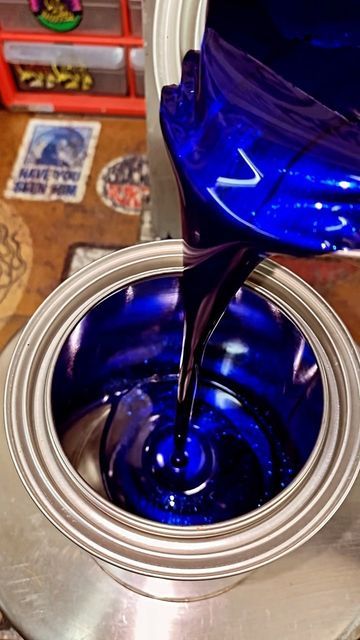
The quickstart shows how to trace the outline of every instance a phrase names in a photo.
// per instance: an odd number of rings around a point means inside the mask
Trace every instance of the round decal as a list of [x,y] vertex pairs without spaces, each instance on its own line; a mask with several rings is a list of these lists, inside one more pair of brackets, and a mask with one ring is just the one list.
[[149,179],[149,171],[148,162],[146,156],[140,155],[130,155],[115,159],[104,167],[99,176],[97,182],[97,193],[105,204],[115,210],[121,213],[132,214],[139,214],[149,207],[150,192]]

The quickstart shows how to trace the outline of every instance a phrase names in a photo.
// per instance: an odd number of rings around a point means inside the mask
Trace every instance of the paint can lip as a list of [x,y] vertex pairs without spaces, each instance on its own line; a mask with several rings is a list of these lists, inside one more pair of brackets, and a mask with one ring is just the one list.
[[360,411],[360,363],[356,345],[334,311],[305,283],[286,269],[270,261],[262,263],[248,281],[248,286],[278,306],[300,329],[314,350],[322,374],[325,402],[322,426],[314,451],[300,473],[286,489],[258,510],[230,521],[196,527],[176,527],[148,521],[123,511],[103,499],[80,478],[64,454],[57,436],[51,413],[51,391],[52,373],[65,338],[78,321],[92,306],[117,289],[137,280],[157,275],[181,274],[183,241],[168,240],[131,247],[102,258],[67,280],[45,301],[25,328],[16,347],[8,373],[5,396],[5,424],[11,455],[24,485],[38,506],[51,522],[75,543],[99,559],[125,569],[155,577],[199,580],[224,577],[251,570],[278,558],[303,543],[323,526],[344,500],[356,477],[360,462],[360,432],[356,421]]
[[189,49],[200,49],[202,37],[205,27],[207,4],[206,0],[186,2],[179,0],[176,2],[156,3],[154,13],[152,27],[153,59],[152,63],[157,93],[160,97],[162,87],[179,81],[181,73],[181,59]]

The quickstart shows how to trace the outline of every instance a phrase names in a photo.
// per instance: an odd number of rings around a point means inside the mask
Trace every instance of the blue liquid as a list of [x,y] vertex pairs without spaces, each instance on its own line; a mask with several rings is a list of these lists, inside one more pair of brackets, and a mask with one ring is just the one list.
[[[94,418],[101,411],[105,414],[97,427],[101,443],[95,455],[100,457],[103,483],[111,500],[126,510],[143,517],[174,525],[208,524],[234,517],[258,507],[279,493],[299,472],[313,449],[322,420],[322,385],[314,354],[299,331],[277,307],[246,288],[233,299],[209,341],[202,365],[186,447],[188,463],[179,469],[172,464],[174,421],[177,398],[178,375],[184,314],[184,303],[180,278],[161,277],[149,279],[122,289],[105,299],[86,314],[65,342],[55,368],[52,389],[52,410],[61,442],[80,442],[81,452],[92,439]],[[90,469],[96,468],[96,459]]]
[[[100,460],[105,488],[113,502],[138,515],[170,524],[185,525],[211,523],[234,517],[264,504],[292,480],[305,461],[287,428],[297,404],[285,416],[281,414],[282,393],[272,396],[257,376],[243,385],[241,369],[219,377],[215,364],[209,373],[205,366],[209,340],[218,333],[228,306],[255,266],[267,255],[275,252],[299,255],[310,255],[359,247],[360,150],[358,125],[282,79],[277,73],[242,51],[234,31],[228,28],[234,3],[213,2],[209,14],[209,26],[216,25],[222,12],[224,31],[207,28],[200,53],[191,52],[184,58],[181,84],[163,89],[161,105],[161,125],[180,188],[183,236],[187,247],[184,254],[185,272],[180,284],[180,297],[184,312],[184,327],[181,354],[164,373],[158,360],[152,368],[133,367],[131,384],[116,385],[107,393],[110,412],[104,429]],[[320,382],[315,361],[297,399],[300,404],[309,402],[309,391]],[[286,374],[291,379],[296,368],[296,350],[279,354],[275,366],[285,368],[287,359],[294,365]],[[316,418],[300,435],[314,444],[319,422]],[[317,390],[310,403],[312,415],[320,417],[323,399]],[[251,354],[258,367],[265,367],[265,353],[256,361],[256,345],[251,341]],[[139,349],[145,349],[149,336],[136,335]],[[276,327],[266,326],[266,339],[272,341]],[[180,372],[175,370],[180,359]]]
[[208,25],[217,31],[223,39],[240,48],[273,70],[277,74],[316,99],[321,103],[351,119],[356,119],[360,111],[360,93],[356,80],[360,63],[360,5],[358,0],[344,0],[340,3],[334,0],[254,0],[248,2],[242,0],[209,0]]
[[360,241],[359,214],[360,192],[360,142],[358,126],[318,102],[284,80],[271,70],[221,38],[215,31],[208,29],[205,34],[201,54],[192,51],[184,58],[182,80],[179,86],[167,87],[162,91],[161,120],[164,136],[181,189],[183,237],[192,249],[211,248],[238,241],[264,254],[277,252],[298,255],[320,254],[345,248],[357,248]]
[[239,48],[230,18],[239,11],[233,3],[213,3],[208,22],[223,22],[226,40],[216,31],[207,27],[200,53],[191,52],[184,58],[181,84],[163,89],[161,108],[161,125],[180,188],[183,234],[188,246],[184,259],[186,269],[182,284],[185,303],[185,319],[183,349],[180,369],[175,430],[175,451],[172,464],[180,466],[185,463],[186,442],[201,365],[207,342],[232,297],[251,271],[264,256],[275,252],[306,255],[359,247],[359,204],[360,190],[359,131],[357,126],[293,86]]
[[[239,516],[259,507],[286,487],[301,468],[300,460],[285,429],[281,428],[279,417],[260,399],[252,397],[250,402],[248,392],[243,395],[237,384],[230,390],[227,380],[208,380],[203,377],[199,386],[191,422],[184,445],[186,456],[184,464],[180,466],[172,464],[174,444],[174,416],[178,377],[171,376],[163,378],[155,377],[140,382],[120,399],[113,397],[112,410],[104,434],[102,457],[108,461],[104,480],[112,501],[128,511],[162,522],[175,525],[193,525],[210,524]],[[133,428],[124,428],[124,412],[132,414]],[[115,441],[117,445],[108,447]]]

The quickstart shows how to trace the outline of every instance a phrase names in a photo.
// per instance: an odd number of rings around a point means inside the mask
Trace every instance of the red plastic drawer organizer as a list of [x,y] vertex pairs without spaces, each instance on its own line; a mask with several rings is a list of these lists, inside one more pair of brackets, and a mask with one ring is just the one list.
[[41,25],[30,11],[28,0],[0,0],[0,93],[3,104],[10,109],[22,109],[47,112],[54,111],[145,116],[144,81],[144,62],[143,41],[141,35],[141,0],[83,0],[83,18],[74,31],[53,31]]

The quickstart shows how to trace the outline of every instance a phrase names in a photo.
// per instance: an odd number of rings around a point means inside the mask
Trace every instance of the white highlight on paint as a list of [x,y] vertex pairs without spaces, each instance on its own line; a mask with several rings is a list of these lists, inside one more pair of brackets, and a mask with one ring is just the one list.
[[258,170],[254,164],[249,158],[245,152],[242,148],[238,148],[238,151],[241,156],[250,169],[254,172],[254,178],[244,179],[238,179],[222,177],[217,178],[216,187],[255,187],[260,181],[263,177],[263,174]]
[[[243,225],[252,229],[254,228],[254,226],[229,208],[219,196],[217,195],[216,190],[217,187],[255,187],[263,177],[263,174],[259,171],[248,157],[244,150],[240,148],[237,149],[239,153],[254,173],[254,177],[249,179],[233,179],[222,177],[218,178],[215,184],[215,187],[207,188],[208,192],[221,207],[225,211],[234,218],[241,221]],[[263,236],[273,238],[277,237],[263,230],[261,232]]]
[[341,216],[338,217],[339,223],[339,224],[334,225],[326,227],[326,231],[335,231],[340,230],[345,227],[348,223],[348,221],[345,217]]

